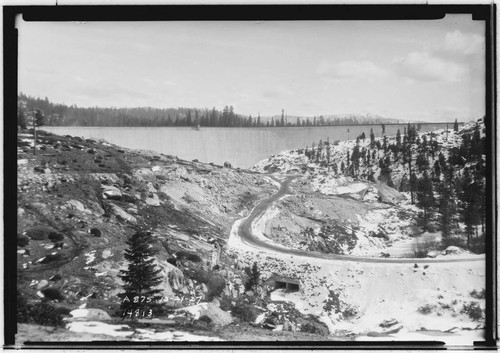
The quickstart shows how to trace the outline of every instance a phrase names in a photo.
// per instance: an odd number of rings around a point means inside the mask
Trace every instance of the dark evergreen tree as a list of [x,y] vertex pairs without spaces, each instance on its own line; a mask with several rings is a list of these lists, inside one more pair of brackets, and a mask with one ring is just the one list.
[[429,167],[429,163],[427,158],[424,152],[419,152],[416,159],[416,164],[418,168],[419,171],[421,172],[425,170]]
[[426,231],[428,230],[428,219],[434,204],[434,197],[433,192],[432,181],[430,180],[426,171],[424,171],[423,176],[418,182],[417,193],[416,191],[417,197],[417,206],[421,207],[424,211],[423,222],[423,230]]
[[458,130],[459,128],[457,119],[455,119],[454,126],[454,131],[457,132],[458,132]]
[[453,177],[453,173],[449,172],[445,177],[444,180],[438,183],[437,191],[438,193],[438,201],[440,220],[439,224],[442,235],[442,242],[448,246],[447,241],[450,237],[453,224],[453,216],[456,211],[453,199],[454,199],[453,189],[452,182]]
[[[156,265],[153,256],[158,252],[153,245],[153,238],[151,233],[147,231],[137,231],[127,239],[126,243],[128,246],[124,253],[124,258],[128,261],[128,266],[126,270],[121,270],[119,276],[124,283],[124,293],[119,294],[122,300],[121,308],[127,310],[132,309],[134,310],[139,309],[144,310],[153,306],[150,304],[160,298],[158,295],[162,290],[153,288],[162,283],[162,277],[158,275],[161,271]],[[133,300],[139,296],[139,300]]]
[[328,172],[330,170],[331,154],[331,149],[329,143],[326,147],[326,156],[328,168]]
[[373,148],[374,146],[375,140],[374,131],[373,133],[373,128],[371,128],[370,131],[370,147]]
[[474,228],[480,221],[480,213],[482,199],[477,195],[480,195],[480,187],[477,182],[475,182],[469,170],[465,168],[462,176],[459,181],[458,190],[459,190],[458,197],[460,201],[460,217],[466,226],[467,244],[469,248],[471,238],[474,234]]
[[33,119],[33,125],[34,145],[34,154],[36,154],[37,150],[36,143],[37,145],[37,127],[43,126],[45,123],[45,117],[42,111],[38,109],[35,109]]
[[21,129],[26,129],[27,127],[27,122],[26,113],[24,108],[22,105],[18,105],[17,124]]
[[39,127],[45,125],[45,117],[42,111],[38,109],[35,110],[34,119],[34,123],[36,127]]
[[436,180],[440,180],[441,170],[440,166],[439,161],[436,160],[434,164],[434,173]]
[[396,143],[397,151],[399,152],[401,148],[401,134],[400,129],[397,130],[396,139]]
[[256,262],[254,262],[252,268],[248,267],[245,268],[245,272],[248,276],[248,279],[245,284],[245,290],[248,291],[253,290],[258,286],[260,278],[261,273],[259,270]]
[[321,140],[320,138],[318,145],[316,156],[316,162],[318,163],[320,160],[322,156],[323,144],[322,138]]

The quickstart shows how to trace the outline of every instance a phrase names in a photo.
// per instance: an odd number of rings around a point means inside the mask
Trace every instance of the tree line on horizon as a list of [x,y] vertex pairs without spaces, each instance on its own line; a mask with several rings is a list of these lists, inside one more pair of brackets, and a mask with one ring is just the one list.
[[[26,124],[22,117],[29,117],[35,109],[41,111],[45,117],[45,125],[50,126],[112,126],[135,127],[166,127],[171,126],[184,127],[277,127],[358,125],[367,123],[365,119],[354,116],[334,117],[325,117],[321,115],[317,117],[287,117],[283,109],[280,116],[266,117],[237,114],[232,106],[225,106],[222,110],[203,108],[155,108],[147,107],[125,108],[81,107],[50,102],[48,98],[35,98],[20,92],[18,98],[18,125],[22,126]],[[391,119],[382,119],[376,118],[368,123],[378,124]]]

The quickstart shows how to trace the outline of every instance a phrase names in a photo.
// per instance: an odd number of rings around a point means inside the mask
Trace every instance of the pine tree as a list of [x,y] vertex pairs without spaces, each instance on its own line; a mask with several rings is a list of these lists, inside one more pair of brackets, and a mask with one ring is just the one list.
[[245,268],[245,271],[249,278],[248,279],[245,284],[245,290],[248,291],[253,290],[258,286],[260,278],[260,274],[261,274],[259,270],[256,262],[254,262],[252,268],[248,267]]
[[36,108],[34,113],[33,120],[33,125],[34,145],[34,154],[36,154],[37,148],[36,149],[37,137],[37,127],[43,126],[45,123],[45,117],[41,110],[37,109]]
[[473,178],[466,167],[462,176],[459,181],[458,190],[459,190],[458,197],[461,202],[460,211],[461,220],[465,223],[467,238],[467,246],[470,246],[470,240],[474,232],[474,226],[480,222],[481,215],[480,214],[482,199],[480,196],[481,193],[480,186]]
[[321,158],[322,155],[323,143],[322,139],[320,139],[318,145],[318,147],[316,157],[316,162],[318,163]]
[[427,232],[428,220],[428,216],[431,211],[434,204],[434,198],[433,191],[432,182],[429,178],[426,171],[424,171],[423,176],[418,182],[418,186],[416,194],[417,194],[417,206],[421,207],[424,211],[423,226],[423,230]]
[[[124,283],[124,293],[120,294],[122,301],[121,309],[144,309],[151,306],[151,301],[155,301],[160,297],[156,295],[161,292],[161,289],[153,289],[162,282],[162,277],[158,274],[162,271],[154,264],[155,260],[152,256],[158,252],[153,246],[153,238],[151,233],[146,231],[138,231],[127,239],[126,243],[128,246],[124,253],[124,257],[128,262],[128,266],[126,270],[121,270],[119,276]],[[133,299],[139,297],[139,302]]]
[[373,133],[373,128],[371,128],[370,131],[370,147],[373,148],[374,146],[375,140],[374,131]]
[[416,164],[418,168],[419,171],[423,171],[427,169],[429,165],[428,159],[427,159],[425,154],[423,152],[419,152],[416,159]]
[[437,159],[434,164],[434,174],[437,180],[441,179],[440,178],[441,173],[441,169],[439,163],[439,162]]
[[455,119],[454,126],[454,131],[457,132],[458,132],[458,130],[459,128],[457,119]]
[[326,156],[328,168],[328,172],[330,170],[331,154],[331,150],[329,142],[327,146],[326,144]]
[[18,105],[18,106],[17,125],[22,129],[26,129],[27,127],[27,120],[24,108],[22,106]]
[[438,192],[438,196],[440,220],[440,228],[442,235],[443,244],[447,245],[447,240],[450,238],[452,226],[452,219],[455,212],[455,208],[453,200],[453,191],[452,182],[453,174],[449,172],[442,182],[439,182],[437,190]]

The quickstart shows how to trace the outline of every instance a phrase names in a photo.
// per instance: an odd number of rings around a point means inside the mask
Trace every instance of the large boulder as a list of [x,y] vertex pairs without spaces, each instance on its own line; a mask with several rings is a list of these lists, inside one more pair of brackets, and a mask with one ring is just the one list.
[[122,198],[123,195],[122,194],[121,190],[114,186],[104,185],[102,187],[103,191],[102,192],[104,197],[108,199],[114,200],[118,200]]
[[89,308],[91,309],[77,309],[70,312],[70,314],[74,319],[89,320],[111,320],[111,318],[108,313],[107,313],[103,310],[99,309],[95,309]]
[[57,232],[57,230],[51,227],[41,225],[43,226],[36,226],[31,228],[26,231],[26,235],[30,237],[31,239],[36,240],[44,240],[48,239],[50,233]]
[[387,203],[390,204],[396,204],[400,201],[404,199],[404,196],[395,189],[383,183],[377,183],[375,186],[378,192],[381,202]]
[[147,197],[145,200],[146,204],[150,205],[151,206],[160,206],[161,204],[161,202],[157,194],[155,193],[154,192],[152,197]]
[[459,255],[463,253],[467,253],[467,251],[459,247],[455,246],[448,246],[442,253],[442,255]]
[[86,210],[85,207],[80,201],[72,199],[72,200],[67,201],[66,204],[70,207],[78,211],[83,212]]
[[207,316],[211,319],[213,324],[218,325],[225,326],[233,321],[232,316],[218,307],[213,303],[201,303],[196,305],[179,309],[177,310],[187,312],[193,315],[194,319],[198,319],[203,316]]
[[136,224],[137,223],[137,219],[133,216],[128,213],[118,206],[114,204],[111,204],[110,207],[111,210],[113,214],[114,214],[118,217],[130,223]]
[[173,289],[179,289],[184,281],[184,276],[182,271],[168,262],[159,260],[157,259],[156,263],[161,271],[159,274],[164,280],[155,288],[162,290],[161,295],[165,297],[173,297],[175,293],[174,293]]

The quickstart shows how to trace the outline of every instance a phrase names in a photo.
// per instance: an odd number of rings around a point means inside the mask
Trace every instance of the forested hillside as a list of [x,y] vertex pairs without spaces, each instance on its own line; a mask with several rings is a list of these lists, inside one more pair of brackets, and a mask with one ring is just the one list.
[[134,108],[108,108],[94,107],[86,108],[78,106],[52,103],[48,98],[43,99],[27,96],[21,93],[18,100],[19,121],[29,116],[34,109],[40,109],[45,116],[45,124],[51,126],[170,126],[252,126],[254,119],[236,114],[232,106],[227,106],[221,111],[216,109],[174,108],[144,108],[140,107]]
[[441,232],[442,244],[464,246],[477,253],[484,252],[484,244],[486,205],[486,181],[485,174],[486,162],[485,129],[483,119],[460,126],[456,122],[453,129],[422,133],[418,131],[418,125],[410,124],[395,136],[376,139],[372,131],[360,135],[353,141],[341,142],[319,141],[303,149],[275,156],[261,163],[258,167],[268,171],[309,173],[316,182],[317,190],[326,193],[338,186],[338,181],[345,177],[370,181],[374,183],[385,183],[403,193],[407,193],[412,203],[420,209],[418,225],[423,232]]
[[131,108],[101,107],[79,107],[75,105],[70,105],[54,103],[47,98],[36,98],[20,93],[18,100],[18,124],[23,127],[37,108],[45,117],[45,125],[52,126],[125,126],[129,127],[140,126],[180,126],[233,127],[274,127],[297,126],[332,126],[370,124],[400,123],[399,120],[384,118],[376,115],[364,114],[333,115],[327,116],[310,117],[286,116],[283,109],[280,115],[269,117],[261,117],[259,113],[256,117],[248,116],[236,113],[233,106],[225,106],[222,110],[203,108],[162,108],[140,107]]

